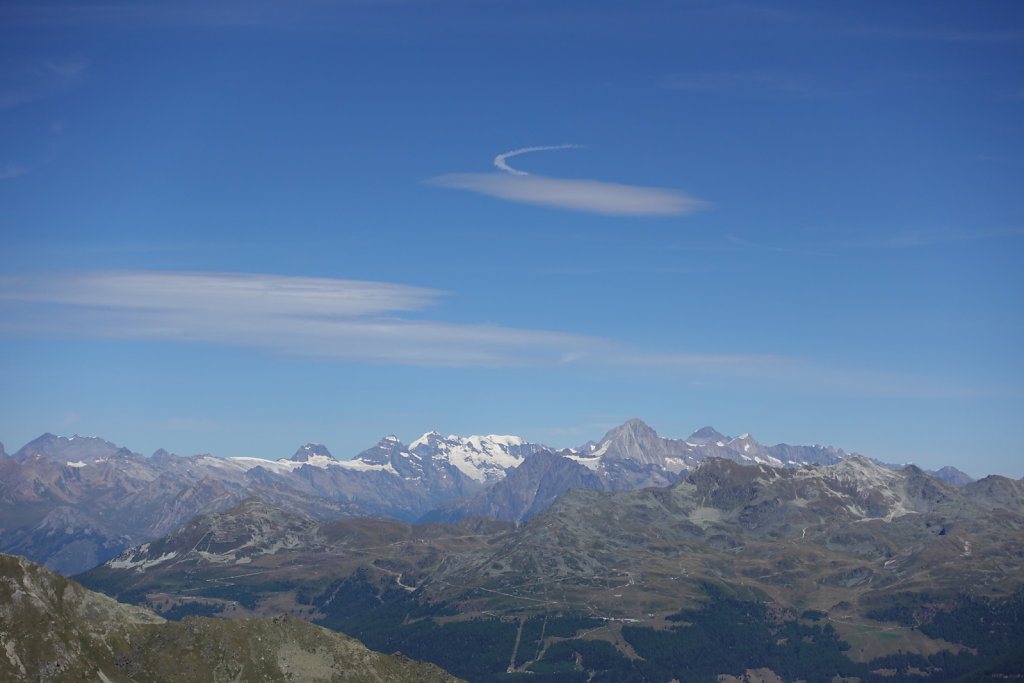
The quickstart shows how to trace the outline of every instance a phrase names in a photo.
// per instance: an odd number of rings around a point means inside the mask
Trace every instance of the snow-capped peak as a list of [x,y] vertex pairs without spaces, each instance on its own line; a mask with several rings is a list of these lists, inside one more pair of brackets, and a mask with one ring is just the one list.
[[440,433],[436,431],[431,431],[424,434],[409,445],[409,449],[411,450],[421,446],[429,445],[433,441],[440,440],[442,437]]
[[336,460],[324,445],[319,443],[308,443],[299,448],[292,457],[291,460],[295,462],[308,462],[315,458],[323,458],[332,461]]
[[494,435],[461,437],[456,435],[442,437],[437,431],[426,433],[410,445],[408,450],[416,455],[436,461],[446,462],[468,477],[478,482],[492,482],[503,478],[508,470],[518,466],[526,456],[540,448],[517,436],[503,435]]

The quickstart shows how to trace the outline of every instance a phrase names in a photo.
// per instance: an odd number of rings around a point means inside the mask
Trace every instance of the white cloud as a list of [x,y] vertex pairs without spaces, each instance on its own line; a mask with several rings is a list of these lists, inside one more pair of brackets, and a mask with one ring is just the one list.
[[397,318],[395,313],[420,310],[435,304],[442,291],[389,283],[253,274],[138,271],[103,271],[78,273],[0,275],[0,304],[9,304],[0,319],[0,333],[33,336],[97,337],[122,340],[196,342],[260,348],[288,355],[347,361],[427,366],[507,366],[559,364],[563,359],[607,345],[603,340],[570,334],[487,325],[462,324]]
[[506,200],[607,215],[680,215],[706,208],[708,203],[673,189],[626,185],[587,179],[563,179],[530,174],[509,166],[506,160],[511,157],[530,152],[580,148],[579,144],[527,147],[496,155],[493,164],[506,173],[464,173],[448,174],[429,179],[428,183],[451,189],[463,189]]
[[427,181],[440,187],[468,190],[506,200],[607,215],[682,215],[706,208],[709,204],[677,190],[627,185],[582,179],[563,179],[534,175],[516,175],[493,173],[445,174]]
[[708,384],[741,380],[744,390],[928,397],[966,396],[977,393],[937,379],[833,368],[802,359],[771,355],[737,354],[652,353],[607,339],[556,331],[514,328],[493,324],[468,324],[398,317],[403,312],[421,311],[436,303],[443,292],[401,284],[291,276],[207,272],[99,271],[49,274],[33,273],[0,276],[0,337],[83,338],[213,344],[254,349],[303,358],[356,363],[446,367],[542,367],[571,372],[626,372],[632,377],[647,375]]
[[500,154],[495,157],[493,162],[496,167],[509,173],[515,175],[530,175],[526,172],[515,169],[509,166],[506,161],[509,158],[530,152],[560,150],[565,149],[581,148],[583,146],[571,144],[562,144],[564,145],[546,146],[536,146],[523,148]]
[[223,312],[235,315],[363,315],[389,312],[418,310],[433,304],[444,292],[399,284],[321,278],[237,273],[141,271],[94,271],[90,272],[50,274],[40,273],[0,276],[0,299],[108,308],[158,311]]

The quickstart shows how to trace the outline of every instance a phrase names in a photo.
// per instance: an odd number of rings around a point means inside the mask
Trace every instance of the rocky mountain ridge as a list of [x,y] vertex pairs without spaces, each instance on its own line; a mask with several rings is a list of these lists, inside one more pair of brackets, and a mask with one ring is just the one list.
[[[83,577],[145,575],[147,582],[167,572],[175,576],[205,568],[212,570],[290,559],[273,572],[308,562],[300,557],[361,555],[369,547],[458,539],[457,546],[429,556],[441,562],[428,574],[414,568],[423,552],[407,547],[385,563],[368,562],[374,568],[407,564],[408,576],[417,576],[421,586],[447,593],[442,584],[462,589],[512,579],[520,584],[571,579],[577,583],[621,574],[630,554],[639,552],[649,559],[663,551],[678,559],[703,552],[731,554],[739,563],[738,549],[748,545],[777,544],[845,555],[844,563],[877,563],[874,582],[884,586],[883,573],[894,577],[931,544],[956,549],[958,577],[974,565],[1003,567],[973,584],[978,589],[991,584],[995,575],[1024,583],[1024,483],[995,475],[958,489],[912,466],[896,472],[857,455],[834,465],[787,468],[743,464],[721,458],[709,459],[673,485],[616,492],[574,487],[521,526],[471,530],[469,525],[430,524],[414,525],[385,520],[338,520],[325,523],[281,510],[259,499],[249,499],[227,511],[199,516],[165,537],[125,551]],[[920,562],[913,571],[939,576],[945,569]],[[529,576],[533,566],[541,574]],[[816,592],[804,585],[804,594]]]
[[254,495],[286,510],[320,519],[383,516],[406,520],[456,521],[463,516],[484,515],[518,521],[537,513],[568,488],[581,487],[613,491],[671,484],[701,461],[714,457],[784,466],[837,462],[851,456],[840,450],[821,446],[763,446],[747,435],[729,439],[708,426],[685,439],[665,439],[640,420],[631,420],[607,433],[598,443],[557,451],[511,436],[446,436],[431,431],[407,445],[391,435],[349,460],[337,460],[323,444],[306,444],[288,459],[222,458],[206,455],[182,457],[160,450],[148,458],[97,437],[43,435],[11,455],[0,455],[0,551],[21,554],[70,575],[111,558],[125,548],[159,537],[197,514],[224,509]]

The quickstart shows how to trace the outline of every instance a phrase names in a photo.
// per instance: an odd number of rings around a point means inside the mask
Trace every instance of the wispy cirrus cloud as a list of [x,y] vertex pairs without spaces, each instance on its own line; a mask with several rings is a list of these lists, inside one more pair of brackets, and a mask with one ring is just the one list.
[[526,147],[497,155],[493,164],[505,173],[453,173],[432,178],[425,182],[444,188],[467,190],[505,200],[597,214],[628,216],[680,215],[707,208],[709,203],[674,189],[627,185],[588,179],[565,179],[531,174],[509,166],[506,159],[531,152],[577,148],[582,146],[566,145]]
[[160,311],[229,312],[239,315],[294,316],[317,315],[363,315],[418,310],[434,304],[444,291],[397,284],[324,278],[238,273],[155,271],[92,271],[50,274],[40,273],[0,276],[0,300],[74,305],[94,308]]
[[937,245],[1005,238],[1015,238],[1024,236],[1024,228],[1020,227],[970,229],[966,228],[949,229],[907,230],[881,235],[871,235],[845,239],[824,243],[821,247],[839,250],[854,249],[907,249]]
[[0,332],[11,335],[209,343],[263,349],[282,354],[329,360],[426,366],[510,366],[556,364],[606,345],[604,340],[564,333],[480,324],[463,324],[404,318],[398,314],[421,311],[436,304],[444,292],[401,284],[278,275],[205,272],[97,271],[73,273],[35,273],[0,276]]
[[568,149],[580,149],[584,146],[572,144],[564,144],[562,145],[526,147],[497,155],[493,160],[493,164],[499,169],[511,174],[523,176],[530,175],[526,172],[508,166],[507,159],[526,153],[541,151],[548,151]]
[[713,385],[725,381],[742,380],[748,390],[769,392],[784,389],[788,392],[815,395],[929,399],[974,398],[1001,393],[993,387],[970,386],[949,378],[916,374],[837,367],[809,359],[767,354],[622,353],[606,358],[608,365],[687,377],[694,384]]
[[401,317],[422,312],[438,303],[445,292],[403,284],[263,274],[145,271],[95,271],[83,272],[9,274],[0,276],[0,335],[10,338],[106,339],[127,342],[201,343],[252,349],[305,359],[351,363],[432,367],[550,368],[571,367],[590,372],[652,373],[660,377],[706,385],[740,378],[748,390],[929,397],[963,395],[971,392],[941,380],[834,368],[803,359],[766,354],[663,353],[629,347],[611,339],[556,331]]

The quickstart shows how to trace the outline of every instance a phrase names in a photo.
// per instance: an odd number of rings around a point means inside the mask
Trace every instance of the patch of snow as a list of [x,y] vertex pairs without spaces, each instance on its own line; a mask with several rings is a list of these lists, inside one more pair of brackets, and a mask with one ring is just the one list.
[[280,460],[274,461],[260,458],[250,457],[241,457],[219,458],[211,456],[207,458],[203,458],[203,463],[215,466],[232,467],[237,467],[243,471],[247,471],[257,467],[261,467],[276,472],[288,472],[305,463],[298,463],[286,460]]
[[338,462],[332,458],[322,455],[313,455],[308,457],[306,461],[301,463],[295,463],[300,466],[307,465],[325,469]]
[[[381,465],[368,463],[362,460],[356,459],[342,461],[332,461],[325,465],[317,463],[309,463],[324,468],[331,466],[336,466],[355,471],[367,472],[370,471],[385,471],[396,476],[400,473],[389,463]],[[409,455],[402,453],[407,457]]]
[[424,434],[409,445],[410,451],[418,446],[429,445],[430,437],[438,438],[442,435],[435,431],[431,431]]
[[73,461],[67,461],[66,466],[74,468],[79,468],[87,466],[87,463],[80,461],[71,462]]
[[663,467],[670,472],[677,474],[688,467],[685,459],[673,456],[665,456],[663,463]]
[[596,470],[600,468],[601,463],[599,457],[591,455],[572,455],[566,456],[569,459],[573,460],[591,470]]
[[476,440],[482,443],[485,441],[501,445],[508,446],[523,445],[526,443],[524,439],[518,436],[510,435],[488,435],[483,437],[475,436],[471,436],[466,440]]
[[196,554],[205,561],[216,564],[234,563],[235,557],[233,553],[223,554],[210,553],[205,551],[197,551]]
[[509,452],[508,447],[525,443],[518,437],[489,437],[472,436],[465,439],[452,437],[447,440],[452,446],[446,453],[448,462],[468,477],[480,482],[502,478],[507,470],[517,467],[523,459]]
[[134,559],[137,554],[143,554],[148,548],[150,544],[145,544],[134,551],[129,551],[120,555],[112,560],[108,561],[106,566],[116,569],[133,569],[137,572],[141,572],[148,568],[162,563],[172,559],[178,555],[177,551],[171,551],[160,556],[154,559],[144,560],[138,560]]

